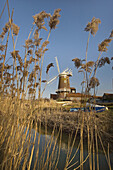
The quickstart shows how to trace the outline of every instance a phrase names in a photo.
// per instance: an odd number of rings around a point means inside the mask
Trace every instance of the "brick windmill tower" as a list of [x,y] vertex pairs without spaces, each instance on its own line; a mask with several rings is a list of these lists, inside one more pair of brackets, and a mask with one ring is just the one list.
[[72,76],[72,72],[71,69],[68,68],[64,70],[64,71],[60,73],[59,65],[58,62],[57,57],[55,57],[58,71],[59,74],[47,83],[48,84],[52,82],[54,80],[58,78],[59,78],[58,85],[58,89],[56,91],[57,95],[56,93],[56,98],[63,99],[65,99],[66,95],[70,93],[71,92],[69,78],[70,77]]

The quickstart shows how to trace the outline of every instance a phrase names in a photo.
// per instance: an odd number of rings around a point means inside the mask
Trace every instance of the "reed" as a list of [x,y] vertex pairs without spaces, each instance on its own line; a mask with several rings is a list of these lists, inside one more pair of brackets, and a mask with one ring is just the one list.
[[[16,46],[20,28],[13,21],[14,8],[10,16],[8,0],[7,0],[0,16],[1,18],[7,5],[8,13],[8,22],[6,23],[0,36],[1,40],[0,49],[0,118],[0,169],[35,169],[58,169],[62,145],[62,137],[64,132],[69,133],[68,146],[65,162],[64,169],[79,169],[83,170],[85,162],[89,160],[89,170],[99,169],[99,159],[98,155],[99,151],[99,146],[98,142],[99,140],[103,150],[108,164],[109,169],[111,169],[110,158],[110,145],[109,143],[107,152],[103,143],[101,133],[109,135],[102,127],[100,124],[102,120],[106,120],[106,115],[101,115],[97,116],[93,111],[90,113],[81,111],[77,113],[64,112],[62,107],[53,101],[46,101],[41,98],[47,84],[47,80],[42,80],[43,63],[45,59],[44,55],[47,50],[47,47],[49,43],[49,39],[51,32],[59,23],[60,9],[56,9],[52,15],[43,11],[33,16],[34,22],[24,46],[25,50],[25,57],[20,56],[19,52],[16,48]],[[103,41],[99,46],[100,53],[96,62],[92,61],[87,61],[87,54],[90,34],[95,35],[97,31],[100,20],[93,18],[91,22],[86,26],[85,31],[89,31],[88,40],[86,50],[86,58],[83,60],[76,58],[73,61],[75,62],[75,66],[80,69],[79,71],[84,73],[84,74],[85,92],[89,94],[91,88],[95,88],[99,83],[96,77],[97,68],[102,66],[109,62],[108,58],[100,58],[102,53],[107,50],[106,48],[112,40],[112,31],[109,38]],[[7,54],[10,35],[13,43],[13,51],[10,52],[10,56]],[[86,157],[84,155],[84,143],[87,138],[88,146],[88,153]],[[46,30],[47,37],[44,41],[40,36],[42,30]],[[79,137],[79,142],[75,153],[72,154],[73,149],[78,137]],[[49,69],[54,66],[51,62],[47,67],[46,72],[48,77]],[[73,162],[79,151],[81,156],[77,162]],[[42,137],[42,129],[44,129],[45,140],[41,141]],[[52,129],[50,134],[50,138],[48,140],[48,129]],[[42,83],[46,83],[44,88],[42,91]],[[97,168],[95,162],[95,154],[97,161]],[[36,96],[38,96],[38,100],[36,100]],[[90,76],[94,73],[93,77]],[[86,64],[83,64],[84,60]],[[111,135],[109,139],[112,139]]]

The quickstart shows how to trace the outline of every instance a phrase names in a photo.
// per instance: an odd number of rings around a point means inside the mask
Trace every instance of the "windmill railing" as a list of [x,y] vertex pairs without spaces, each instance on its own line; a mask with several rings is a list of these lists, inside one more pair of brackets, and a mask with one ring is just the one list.
[[61,92],[70,92],[71,91],[70,88],[59,88],[61,89],[57,89],[56,92],[56,93]]

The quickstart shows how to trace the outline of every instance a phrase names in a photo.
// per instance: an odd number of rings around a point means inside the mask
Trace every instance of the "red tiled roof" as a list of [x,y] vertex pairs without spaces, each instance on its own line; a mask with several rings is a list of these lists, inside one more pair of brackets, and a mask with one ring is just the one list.
[[74,87],[70,87],[70,89],[76,89]]
[[91,97],[91,95],[87,96],[89,95],[85,95],[80,93],[70,93],[65,96],[67,97]]

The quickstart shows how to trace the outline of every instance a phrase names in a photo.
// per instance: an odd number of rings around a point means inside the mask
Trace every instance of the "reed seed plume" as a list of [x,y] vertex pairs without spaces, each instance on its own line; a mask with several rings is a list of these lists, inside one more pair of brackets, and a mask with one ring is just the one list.
[[86,72],[86,67],[88,72],[88,68],[90,71],[92,66],[93,67],[95,63],[94,61],[90,61],[85,64],[81,64],[81,69],[84,69]]
[[56,27],[59,23],[59,17],[62,16],[58,13],[62,10],[60,9],[56,9],[53,14],[53,16],[50,16],[50,18],[49,25],[51,29],[56,29]]
[[3,28],[3,32],[0,34],[0,38],[2,38],[2,40],[5,36],[9,29],[10,27],[11,29],[11,25],[10,22],[7,22]]
[[0,38],[2,38],[3,39],[5,35],[5,32],[3,32],[0,34]]
[[43,11],[41,12],[40,13],[33,16],[34,20],[33,24],[37,24],[35,25],[39,28],[37,29],[43,29],[41,28],[45,29],[47,28],[43,26],[45,23],[44,19],[49,17],[52,16],[44,11]]
[[19,28],[16,24],[12,23],[13,34],[16,35],[18,35],[20,27]]
[[94,61],[90,61],[86,63],[87,67],[93,67],[95,63]]
[[46,80],[42,80],[43,84],[44,83],[48,82]]
[[91,68],[89,66],[88,68],[86,64],[82,64],[80,69],[83,69],[85,72],[87,68],[87,72],[91,72]]
[[105,63],[110,64],[110,59],[107,57],[102,57],[99,61],[98,66],[99,68],[105,65]]
[[29,50],[28,51],[28,55],[32,55],[33,54],[33,50],[31,49]]
[[31,46],[30,45],[34,44],[33,43],[32,39],[29,39],[25,41],[25,44],[27,48]]
[[110,36],[111,39],[113,36],[113,31],[112,29]]
[[0,45],[0,51],[4,52],[3,51],[5,50],[6,46],[7,45]]
[[111,39],[105,39],[105,40],[101,42],[98,46],[98,51],[105,52],[108,50],[107,47],[108,45],[109,47],[109,43],[113,40]]
[[36,46],[39,46],[41,43],[42,38],[38,38],[40,39],[34,39],[36,40],[32,43]]
[[5,34],[9,31],[8,30],[11,26],[12,25],[8,22],[9,23],[6,23],[4,28],[3,29],[3,30]]
[[49,43],[49,41],[47,40],[45,40],[42,45],[42,48],[46,47]]
[[53,65],[55,64],[51,63],[47,66],[46,70],[46,74],[48,74],[50,68],[55,66]]
[[41,55],[42,49],[39,49],[35,51],[35,56],[36,54],[37,58],[41,58]]
[[39,37],[39,32],[38,31],[40,30],[36,29],[34,35],[34,39],[38,39]]
[[93,36],[95,36],[96,32],[97,34],[99,24],[101,24],[101,20],[97,18],[97,19],[94,17],[93,17],[91,22],[88,22],[88,23],[85,29],[83,30],[87,31],[85,32],[90,31]]
[[[74,63],[76,68],[79,69],[78,73],[82,72],[84,76],[84,80],[82,82],[82,91],[83,93],[83,88],[85,94],[89,94],[92,87],[93,89],[94,87],[94,94],[95,92],[95,87],[98,87],[99,85],[100,84],[98,79],[96,78],[97,68],[99,68],[105,65],[106,64],[110,64],[110,59],[108,57],[104,57],[100,58],[103,52],[107,52],[109,44],[112,40],[113,34],[113,30],[112,30],[110,35],[109,38],[107,38],[98,45],[99,56],[98,56],[96,61],[88,61],[87,63],[87,55],[89,43],[90,33],[94,36],[97,32],[99,27],[99,24],[101,24],[101,20],[97,18],[97,20],[94,16],[91,21],[90,23],[89,21],[84,30],[87,32],[89,32],[87,43],[86,50],[86,56],[84,60],[82,60],[78,58],[73,59]],[[85,64],[83,63],[84,61],[86,62]],[[85,84],[84,88],[83,86],[83,84]]]
[[40,69],[39,65],[35,65],[35,71],[40,70]]
[[82,64],[82,60],[78,58],[75,58],[71,60],[74,61],[75,67],[79,68],[81,65]]
[[98,79],[94,77],[93,76],[90,80],[89,85],[90,88],[94,88],[99,86],[99,84],[100,84]]

